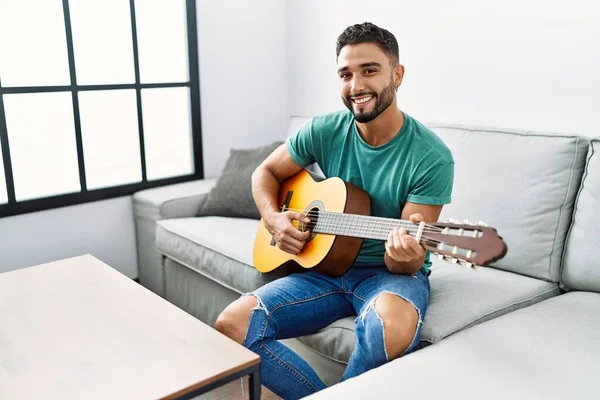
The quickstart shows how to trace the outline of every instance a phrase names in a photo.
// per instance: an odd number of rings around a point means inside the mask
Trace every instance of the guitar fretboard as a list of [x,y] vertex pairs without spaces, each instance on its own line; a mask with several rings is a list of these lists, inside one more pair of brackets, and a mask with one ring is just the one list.
[[405,220],[379,217],[321,211],[318,217],[317,223],[313,230],[316,233],[321,233],[380,240],[387,240],[389,232],[398,227],[405,227],[410,235],[415,236],[419,225],[417,225]]

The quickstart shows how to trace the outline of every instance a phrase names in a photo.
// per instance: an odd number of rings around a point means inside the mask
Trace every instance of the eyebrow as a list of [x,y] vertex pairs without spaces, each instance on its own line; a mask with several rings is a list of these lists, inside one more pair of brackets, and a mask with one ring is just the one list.
[[[368,63],[363,63],[359,65],[360,68],[373,67],[373,66],[377,67],[381,67],[381,64],[377,62],[366,62]],[[343,67],[338,69],[338,74],[345,71],[349,70],[349,67],[347,66]]]

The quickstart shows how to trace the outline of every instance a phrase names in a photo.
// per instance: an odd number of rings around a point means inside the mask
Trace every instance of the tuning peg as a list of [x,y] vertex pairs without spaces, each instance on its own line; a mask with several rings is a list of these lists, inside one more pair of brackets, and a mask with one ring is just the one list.
[[472,270],[478,271],[479,267],[478,265],[471,262],[463,261],[459,261],[459,264],[464,267],[467,268],[474,269]]
[[443,254],[439,254],[437,255],[438,259],[443,260],[444,260],[445,256]]
[[451,263],[456,264],[458,261],[459,260],[453,257],[451,257],[450,260]]
[[463,224],[467,225],[471,225],[471,223],[468,219],[464,219],[463,222]]
[[478,221],[477,226],[485,227],[489,226],[484,222],[482,221]]
[[450,218],[449,217],[448,222],[452,224],[455,223],[455,219],[454,218]]

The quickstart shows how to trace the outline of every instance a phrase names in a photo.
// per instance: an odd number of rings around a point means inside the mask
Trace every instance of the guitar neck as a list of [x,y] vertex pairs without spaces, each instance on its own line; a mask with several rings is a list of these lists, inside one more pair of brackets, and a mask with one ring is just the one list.
[[313,229],[314,233],[320,233],[345,236],[356,237],[366,239],[387,240],[389,233],[395,228],[400,227],[404,227],[411,236],[415,236],[418,229],[418,225],[406,220],[369,216],[322,211],[319,214],[317,222]]

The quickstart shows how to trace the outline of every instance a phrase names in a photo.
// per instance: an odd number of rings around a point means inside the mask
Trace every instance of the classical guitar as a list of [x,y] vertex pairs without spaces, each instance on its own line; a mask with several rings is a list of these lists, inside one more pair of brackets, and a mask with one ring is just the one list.
[[280,250],[274,239],[265,227],[262,218],[255,240],[253,257],[255,266],[259,272],[267,273],[285,265],[296,267],[311,268],[332,276],[339,276],[345,273],[355,261],[365,238],[386,241],[390,231],[397,227],[404,227],[422,246],[442,259],[468,267],[486,266],[490,263],[504,257],[507,251],[507,246],[494,228],[488,227],[483,223],[473,225],[466,221],[455,221],[417,224],[403,220],[370,216],[370,198],[367,192],[339,178],[331,178],[316,182],[307,171],[303,170],[282,183],[279,192],[279,202],[282,211],[294,211],[302,213],[311,220],[307,225],[294,220],[295,227],[302,231],[309,230],[311,234],[301,252],[295,255]]

